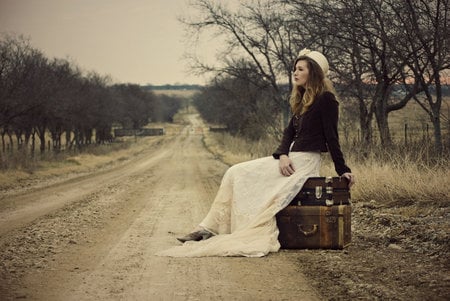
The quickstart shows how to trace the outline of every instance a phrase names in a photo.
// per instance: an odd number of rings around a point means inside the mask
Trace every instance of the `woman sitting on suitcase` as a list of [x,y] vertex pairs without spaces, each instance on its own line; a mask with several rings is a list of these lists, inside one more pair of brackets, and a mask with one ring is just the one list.
[[275,216],[280,210],[287,206],[300,190],[307,179],[319,175],[321,152],[330,152],[337,174],[348,179],[350,187],[354,182],[354,178],[349,167],[345,163],[338,140],[338,103],[330,80],[326,77],[329,67],[327,59],[320,52],[303,49],[294,63],[293,78],[294,86],[290,100],[293,116],[284,132],[281,144],[272,156],[237,164],[229,168],[225,174],[215,199],[208,214],[193,232],[177,239],[185,244],[159,253],[158,255],[180,257],[221,256],[237,256],[260,257],[279,250],[278,231]]

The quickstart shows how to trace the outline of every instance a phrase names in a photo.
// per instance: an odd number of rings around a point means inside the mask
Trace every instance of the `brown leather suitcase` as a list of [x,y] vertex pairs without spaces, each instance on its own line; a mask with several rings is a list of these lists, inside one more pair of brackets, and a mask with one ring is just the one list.
[[351,205],[338,205],[336,206],[288,206],[282,210],[276,215],[277,223],[279,230],[279,236],[278,238],[282,248],[287,249],[342,249],[348,245],[351,241]]
[[348,186],[348,181],[346,178],[338,177],[310,177],[305,183],[300,191],[291,202],[290,205],[300,205],[304,206],[307,205],[324,206],[339,205],[350,204],[350,200],[351,198]]

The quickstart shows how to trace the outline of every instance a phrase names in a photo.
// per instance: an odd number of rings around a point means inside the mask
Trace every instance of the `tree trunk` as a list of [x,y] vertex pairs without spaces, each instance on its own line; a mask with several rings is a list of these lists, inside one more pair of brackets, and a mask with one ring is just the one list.
[[[428,99],[431,110],[431,114],[430,118],[433,125],[434,131],[434,142],[436,153],[441,156],[443,150],[442,137],[441,125],[440,120],[440,116],[442,101],[442,89],[441,85],[439,81],[439,77],[437,75],[436,86],[436,101],[433,102],[430,98]],[[432,96],[428,93],[429,97]]]
[[35,148],[35,136],[36,132],[34,130],[31,135],[32,144],[31,145],[31,152],[32,156],[34,156]]
[[68,147],[70,150],[71,135],[71,130],[67,129],[66,128],[65,135],[65,139],[66,143],[65,144],[67,149]]
[[41,154],[45,153],[46,144],[45,141],[45,130],[43,133],[39,132],[38,135],[40,142],[40,150]]
[[13,142],[13,138],[10,132],[8,130],[7,134],[9,138],[10,144],[10,151],[13,152],[13,147],[14,143]]
[[26,149],[28,150],[29,143],[32,132],[31,129],[26,129],[24,135],[25,139],[24,144]]
[[377,124],[380,136],[381,144],[384,146],[390,146],[392,143],[389,127],[388,122],[388,117],[387,113],[383,107],[384,106],[380,106],[379,108],[378,106],[375,112]]
[[389,85],[385,82],[384,82],[376,88],[378,90],[375,94],[375,115],[380,137],[381,143],[384,146],[391,146],[392,142],[388,122],[388,106],[387,102],[389,95],[388,91]]
[[363,99],[359,99],[359,120],[361,131],[361,139],[360,143],[363,143],[369,147],[372,144],[373,140],[373,133],[372,124],[373,113],[370,111],[371,109],[368,110],[365,104]]
[[430,118],[433,120],[431,120],[433,125],[434,131],[434,144],[436,152],[439,155],[441,155],[443,150],[442,138],[442,134],[440,121],[438,116],[436,117]]
[[38,135],[38,137],[40,141],[40,150],[41,154],[45,153],[46,145],[45,138],[45,134],[46,126],[39,126],[35,128]]
[[365,144],[365,145],[369,146],[372,144],[373,140],[373,132],[371,124],[371,120],[372,118],[368,116],[364,116],[362,114],[360,119],[361,135],[361,143]]
[[23,143],[23,141],[21,137],[22,137],[22,132],[20,131],[15,131],[15,133],[17,144],[17,150],[21,150]]
[[85,140],[85,144],[88,145],[92,143],[93,129],[89,128],[91,129],[86,129],[84,132]]
[[79,149],[81,148],[81,141],[82,137],[81,132],[79,129],[75,129],[77,130],[74,130],[74,138],[76,147]]
[[2,148],[3,154],[6,150],[5,138],[5,134],[4,130],[1,134],[2,146]]

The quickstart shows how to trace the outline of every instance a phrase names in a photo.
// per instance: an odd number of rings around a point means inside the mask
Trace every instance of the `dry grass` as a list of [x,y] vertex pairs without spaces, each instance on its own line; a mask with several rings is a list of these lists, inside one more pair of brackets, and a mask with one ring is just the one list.
[[[391,153],[383,158],[380,154],[369,156],[364,160],[360,159],[360,154],[355,154],[349,151],[344,151],[348,164],[357,178],[357,183],[352,189],[352,201],[369,201],[374,200],[378,203],[387,206],[428,205],[432,204],[445,207],[450,205],[450,185],[449,160],[445,159],[432,163],[419,162],[416,157],[405,155],[401,153],[395,154]],[[251,143],[227,134],[208,133],[204,141],[209,150],[226,163],[230,165],[247,160],[270,155],[277,145],[275,141]],[[328,176],[336,175],[333,164],[328,154],[323,154],[323,162],[320,175]]]
[[[357,162],[350,157],[348,162],[357,178],[357,183],[352,190],[352,198],[357,201],[369,201],[374,200],[380,204],[384,204],[388,206],[402,206],[415,204],[420,205],[425,205],[434,204],[438,206],[446,206],[450,205],[450,179],[448,169],[448,162],[431,166],[424,165],[406,158],[402,161],[398,160],[396,162],[379,160],[368,160],[364,162]],[[327,175],[331,173],[335,174],[333,170],[333,165],[328,158],[322,169],[322,173]]]
[[82,151],[62,151],[58,153],[50,150],[41,155],[39,150],[35,151],[35,155],[31,156],[30,152],[26,153],[18,151],[10,152],[0,152],[0,190],[13,189],[34,184],[43,180],[59,179],[66,178],[71,176],[90,172],[117,164],[127,160],[148,149],[165,139],[170,139],[179,132],[182,127],[182,123],[183,116],[179,117],[175,116],[179,123],[152,123],[146,126],[152,128],[164,128],[165,132],[165,136],[141,137],[125,137],[117,138],[114,143],[103,145],[99,145],[95,144],[84,146]]
[[51,179],[67,177],[72,174],[80,174],[89,172],[114,165],[127,160],[144,151],[165,137],[166,136],[157,136],[153,137],[140,137],[136,139],[133,137],[122,138],[120,142],[111,145],[97,146],[85,149],[83,153],[54,155],[49,153],[42,158],[31,159],[29,155],[13,159],[16,160],[29,160],[25,168],[11,168],[0,171],[0,190],[14,188],[14,186],[25,184],[44,179]]
[[252,142],[242,138],[232,136],[226,133],[220,133],[208,132],[204,138],[204,143],[206,147],[226,164],[231,165],[244,161],[270,155],[273,151],[273,143],[261,141],[256,142]]
[[[404,142],[405,128],[405,124],[408,126],[407,135],[408,140],[433,139],[433,128],[428,114],[414,101],[410,101],[403,109],[389,113],[389,125],[393,140],[399,142]],[[450,97],[443,97],[443,102],[441,108],[441,128],[443,139],[449,141],[450,135],[450,125],[449,121],[450,115]]]

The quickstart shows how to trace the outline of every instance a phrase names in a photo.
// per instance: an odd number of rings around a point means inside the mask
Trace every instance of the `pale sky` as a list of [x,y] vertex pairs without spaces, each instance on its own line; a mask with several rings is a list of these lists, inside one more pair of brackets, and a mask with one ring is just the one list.
[[[192,14],[192,10],[188,5],[189,0],[0,0],[0,32],[21,34],[30,39],[32,46],[41,50],[50,58],[68,58],[85,71],[95,71],[102,75],[109,75],[115,83],[159,84],[205,84],[206,78],[193,76],[188,73],[188,64],[183,56],[187,46],[184,27],[176,18],[181,15]],[[206,45],[197,49],[198,54],[208,60],[213,59],[219,41],[209,40],[202,42]]]

